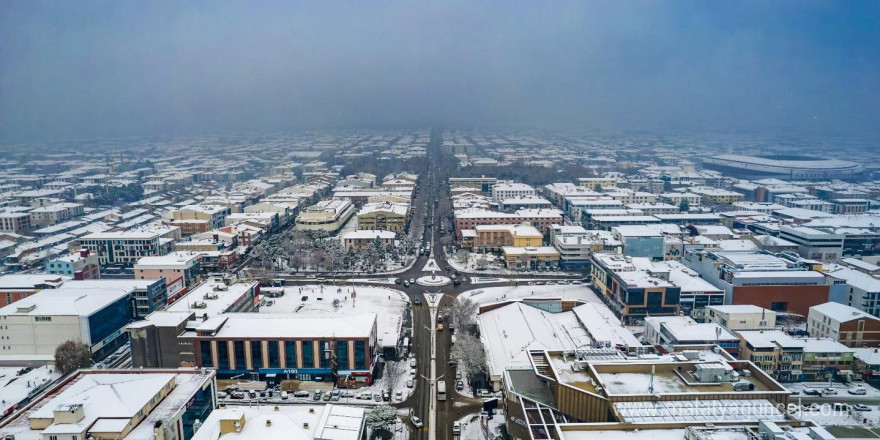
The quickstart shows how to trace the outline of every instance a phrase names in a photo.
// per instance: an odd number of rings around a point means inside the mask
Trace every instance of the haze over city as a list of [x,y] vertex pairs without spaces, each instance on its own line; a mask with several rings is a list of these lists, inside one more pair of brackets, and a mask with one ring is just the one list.
[[203,2],[26,2],[6,2],[0,15],[0,139],[70,139],[140,135],[204,134],[326,128],[397,128],[436,125],[469,127],[595,130],[798,132],[841,135],[875,134],[879,125],[880,4],[868,1],[684,2],[475,2]]
[[880,5],[875,1],[457,1],[397,2],[177,1],[0,1],[0,440],[826,440],[880,437],[880,103]]

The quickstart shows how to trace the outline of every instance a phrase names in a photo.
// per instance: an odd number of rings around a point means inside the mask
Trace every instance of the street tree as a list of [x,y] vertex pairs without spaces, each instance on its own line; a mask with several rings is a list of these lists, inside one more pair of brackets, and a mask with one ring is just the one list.
[[54,358],[56,367],[60,374],[66,375],[81,368],[88,368],[91,364],[91,353],[88,345],[84,344],[79,340],[68,340],[57,347],[55,351]]
[[464,363],[464,373],[469,379],[486,372],[486,356],[483,346],[477,338],[469,333],[464,332],[457,335],[457,340],[455,345],[453,346],[452,353],[455,359],[458,359]]
[[395,409],[388,405],[379,405],[372,410],[365,418],[365,423],[371,433],[371,439],[381,439],[385,440],[390,439],[393,435],[393,428],[397,419],[397,414]]
[[384,375],[386,388],[389,394],[393,395],[394,388],[405,371],[401,361],[386,361],[385,364]]
[[459,296],[452,306],[450,320],[455,329],[460,333],[466,333],[469,328],[476,323],[475,318],[479,305],[479,304],[467,297]]

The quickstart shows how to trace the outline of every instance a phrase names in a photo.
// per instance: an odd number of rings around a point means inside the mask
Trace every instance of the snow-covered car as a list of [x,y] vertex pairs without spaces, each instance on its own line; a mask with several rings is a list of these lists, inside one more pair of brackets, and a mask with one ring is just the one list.
[[461,434],[461,426],[460,422],[456,421],[453,423],[452,432],[454,434]]
[[402,391],[400,390],[396,390],[394,396],[395,400],[400,401],[404,400],[403,399]]
[[412,388],[414,387],[414,379],[407,379],[406,384],[407,387]]
[[482,389],[478,390],[478,396],[482,398],[492,397],[493,396],[492,393],[485,389]]
[[372,394],[370,393],[362,393],[357,396],[357,399],[362,400],[372,400],[373,398]]
[[830,388],[826,388],[821,391],[822,396],[823,395],[836,395],[838,394],[836,390]]
[[860,411],[871,411],[872,409],[870,406],[862,404],[852,404],[851,407],[853,410]]
[[852,388],[847,390],[848,393],[854,395],[863,395],[867,394],[867,390],[865,388],[861,387],[855,387],[857,388]]

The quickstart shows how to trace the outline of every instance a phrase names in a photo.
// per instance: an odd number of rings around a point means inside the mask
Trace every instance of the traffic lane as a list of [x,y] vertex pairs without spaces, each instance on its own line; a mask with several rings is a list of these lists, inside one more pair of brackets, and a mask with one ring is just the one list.
[[[437,431],[436,430],[438,439],[447,439],[451,440],[453,438],[451,430],[452,424],[456,419],[454,417],[455,410],[456,393],[454,389],[454,382],[455,378],[454,371],[449,365],[450,353],[450,330],[444,330],[437,333],[437,353],[438,376],[440,380],[445,380],[447,387],[447,400],[443,402],[438,402]],[[445,312],[448,307],[452,304],[452,299],[449,295],[444,295],[441,300],[439,305],[438,312]],[[449,324],[444,319],[444,327]]]

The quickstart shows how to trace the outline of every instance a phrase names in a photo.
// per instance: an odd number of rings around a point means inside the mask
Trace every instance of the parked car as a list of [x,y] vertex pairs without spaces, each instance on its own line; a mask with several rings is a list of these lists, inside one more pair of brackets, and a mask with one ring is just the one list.
[[300,391],[296,391],[294,394],[294,397],[301,398],[307,398],[310,396],[310,392],[309,391],[301,390]]
[[412,357],[414,358],[410,358],[409,364],[411,368],[415,368],[417,363],[416,358]]
[[383,390],[382,393],[382,400],[386,402],[390,401],[390,399],[391,399],[389,394],[387,391]]
[[359,400],[370,400],[374,397],[369,393],[362,393],[357,396],[358,401]]
[[851,407],[853,410],[860,411],[871,411],[872,409],[870,406],[862,404],[852,404]]
[[452,432],[454,434],[461,434],[461,426],[460,422],[456,421],[453,423]]
[[331,393],[324,393],[322,399],[326,402],[331,400],[332,398],[332,397]]
[[821,392],[823,396],[826,395],[836,395],[838,394],[837,391],[831,388],[826,388],[821,391]]
[[243,399],[245,398],[245,394],[241,392],[234,392],[230,394],[230,398],[238,400]]
[[492,393],[485,389],[482,389],[478,390],[478,396],[482,398],[491,397],[492,397]]
[[861,387],[857,387],[846,390],[848,393],[854,395],[863,395],[867,394],[867,390],[865,388]]
[[420,418],[416,417],[417,416],[412,416],[411,419],[412,424],[417,428],[422,428],[424,425]]
[[406,382],[406,386],[410,388],[413,388],[414,386],[414,379],[408,379]]
[[373,396],[373,400],[376,402],[381,402],[382,400],[382,395],[378,393],[375,393]]
[[289,399],[289,395],[288,392],[284,391],[282,391],[280,395],[281,399],[283,400],[287,400]]
[[456,383],[456,389],[460,391],[461,391],[464,389],[464,385],[463,381],[459,380]]
[[319,401],[321,398],[321,394],[323,393],[319,390],[313,394],[312,399],[315,401]]
[[823,393],[819,390],[811,389],[805,389],[804,391],[804,395],[813,396],[818,396],[822,394]]
[[399,390],[395,392],[394,396],[395,400],[400,401],[404,400],[403,399],[402,391],[400,390]]
[[218,399],[223,399],[228,397],[229,395],[228,393],[221,391],[222,392],[218,392],[217,395]]

